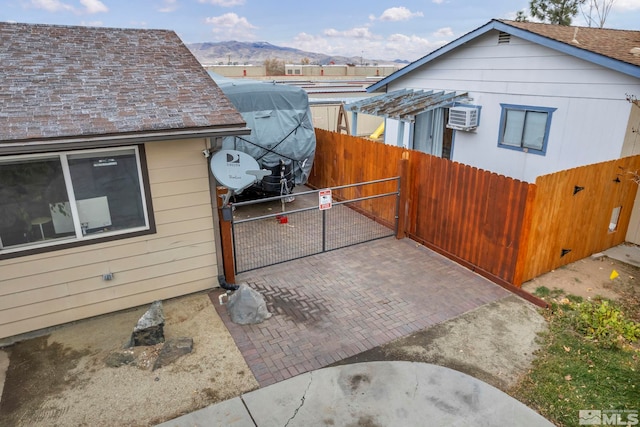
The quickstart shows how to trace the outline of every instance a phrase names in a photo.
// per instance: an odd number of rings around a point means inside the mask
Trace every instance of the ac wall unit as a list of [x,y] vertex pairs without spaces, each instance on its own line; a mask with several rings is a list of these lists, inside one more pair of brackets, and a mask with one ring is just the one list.
[[449,128],[457,130],[466,131],[474,130],[478,125],[478,108],[472,107],[467,107],[457,106],[449,108],[449,116],[447,126]]

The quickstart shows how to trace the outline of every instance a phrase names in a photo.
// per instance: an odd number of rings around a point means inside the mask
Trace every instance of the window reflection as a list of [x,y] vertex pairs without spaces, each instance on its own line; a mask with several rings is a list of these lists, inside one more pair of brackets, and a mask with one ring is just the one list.
[[40,243],[66,239],[81,239],[103,233],[119,234],[148,228],[148,223],[137,150],[133,148],[108,150],[95,150],[39,157],[29,156],[0,159],[0,250],[27,247]]
[[73,233],[57,233],[52,225],[51,209],[60,209],[60,205],[50,206],[50,201],[58,200],[62,203],[68,202],[68,197],[64,181],[60,159],[56,157],[51,159],[38,159],[15,161],[11,163],[0,163],[0,247],[6,247],[26,244],[51,238],[58,238],[73,235]]

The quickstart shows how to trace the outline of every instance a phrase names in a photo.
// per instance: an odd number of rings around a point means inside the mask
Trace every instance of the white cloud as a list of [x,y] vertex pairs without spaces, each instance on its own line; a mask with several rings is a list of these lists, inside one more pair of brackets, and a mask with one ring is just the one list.
[[334,29],[330,29],[324,30],[323,34],[328,37],[358,39],[373,39],[377,37],[374,34],[370,32],[369,28],[365,27],[356,27],[348,30],[340,31]]
[[299,33],[294,39],[292,43],[283,43],[283,45],[311,52],[319,52],[329,55],[338,55],[358,58],[363,57],[367,61],[387,61],[401,59],[413,61],[446,44],[445,40],[439,40],[432,42],[427,39],[414,35],[394,34],[385,39],[366,30],[368,36],[359,38],[354,44],[353,31],[338,31],[334,29],[326,30],[322,35],[314,35],[306,33]]
[[50,12],[57,12],[66,11],[78,14],[91,14],[107,12],[109,9],[99,0],[80,0],[80,4],[85,8],[78,8],[66,3],[64,3],[58,0],[31,0],[30,6],[39,9],[43,9]]
[[74,8],[72,6],[62,2],[58,0],[31,0],[31,5],[35,8],[39,9],[43,9],[50,12],[69,11],[74,11]]
[[636,10],[640,9],[640,0],[616,0],[613,5],[613,9],[617,10],[618,11],[627,11]]
[[436,4],[440,4],[444,3],[444,0],[432,0],[432,2]]
[[330,43],[326,38],[309,34],[304,32],[296,35],[289,47],[293,47],[299,49],[310,52],[324,53],[328,55],[335,55],[337,45],[333,39]]
[[178,4],[177,0],[164,0],[162,6],[158,8],[158,11],[162,13],[169,13],[174,11],[178,8]]
[[244,5],[245,1],[246,0],[199,0],[200,3],[204,3],[223,7],[231,7]]
[[340,31],[333,29],[325,30],[323,35],[316,35],[305,33],[300,33],[296,35],[291,43],[284,42],[283,45],[311,52],[321,53],[334,56],[361,57],[372,59],[381,59],[379,52],[382,45],[381,37],[374,35],[366,28],[355,28],[347,31]]
[[396,59],[404,59],[412,61],[417,59],[446,44],[446,41],[431,42],[427,39],[413,35],[409,36],[402,34],[393,34],[387,38],[384,47],[385,57]]
[[444,27],[437,30],[433,33],[433,36],[439,38],[446,38],[453,37],[454,34],[452,29],[449,27]]
[[258,29],[247,21],[246,17],[241,17],[234,13],[228,13],[223,15],[215,17],[210,17],[206,18],[205,22],[214,26],[212,30],[213,33],[220,36],[219,38],[226,40],[252,40],[256,38],[251,30]]
[[[391,22],[399,21],[403,21],[411,19],[417,17],[422,17],[424,13],[420,12],[412,12],[405,7],[392,7],[384,11],[378,19],[381,21],[393,21]],[[377,18],[372,16],[368,17],[373,20]]]
[[109,9],[99,0],[80,0],[80,2],[85,8],[85,13],[91,14],[108,12]]

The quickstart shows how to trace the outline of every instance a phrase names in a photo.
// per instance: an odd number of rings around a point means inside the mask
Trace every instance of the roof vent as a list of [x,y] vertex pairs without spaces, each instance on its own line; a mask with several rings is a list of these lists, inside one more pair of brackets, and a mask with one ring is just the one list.
[[500,32],[498,36],[498,44],[506,44],[510,43],[510,34],[505,32]]

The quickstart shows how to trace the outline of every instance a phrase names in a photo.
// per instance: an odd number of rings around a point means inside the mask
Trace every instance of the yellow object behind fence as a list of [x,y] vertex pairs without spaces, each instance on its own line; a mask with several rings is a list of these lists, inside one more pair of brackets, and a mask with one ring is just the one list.
[[380,125],[370,136],[371,139],[378,139],[384,132],[384,123],[383,121]]

